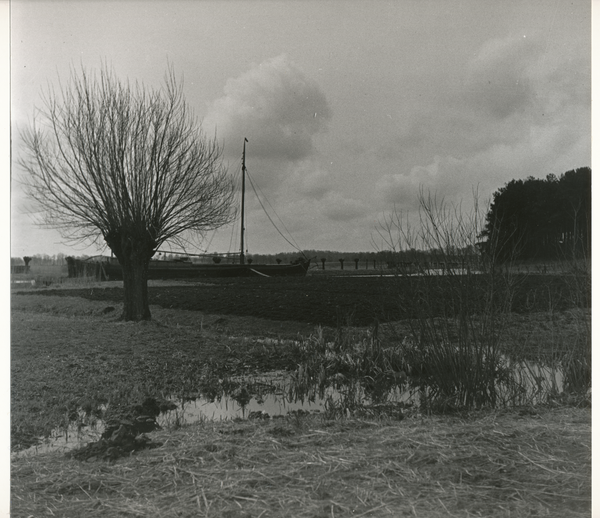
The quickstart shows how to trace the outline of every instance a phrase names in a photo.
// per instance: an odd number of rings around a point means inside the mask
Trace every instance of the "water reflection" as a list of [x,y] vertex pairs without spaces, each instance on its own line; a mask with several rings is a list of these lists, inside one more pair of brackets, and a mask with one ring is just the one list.
[[199,398],[193,401],[183,404],[183,410],[180,408],[161,414],[158,421],[161,426],[168,426],[176,422],[180,424],[188,424],[205,421],[219,421],[237,418],[241,419],[267,417],[273,418],[282,417],[289,413],[300,410],[311,413],[319,413],[325,410],[325,400],[319,399],[313,402],[290,402],[283,396],[276,394],[270,394],[257,399],[253,397],[244,407],[231,397],[223,394],[219,401],[210,401],[204,398]]
[[[165,429],[202,422],[238,419],[278,419],[296,413],[322,414],[329,417],[342,415],[347,416],[355,415],[355,411],[388,405],[396,409],[419,406],[420,399],[427,396],[426,392],[396,387],[387,389],[384,396],[376,401],[371,400],[359,383],[322,389],[316,381],[299,392],[293,375],[276,372],[246,379],[238,378],[230,386],[236,386],[235,390],[218,392],[217,397],[207,396],[185,401],[173,401],[177,408],[161,413],[157,420],[160,426]],[[512,362],[504,357],[513,373],[510,384],[497,386],[503,404],[510,406],[543,402],[549,393],[559,394],[563,391],[564,375],[560,369],[529,362]],[[57,428],[38,445],[13,454],[13,456],[24,456],[52,452],[67,452],[98,440],[104,431],[104,423],[99,419],[93,426],[82,426],[80,422],[71,424],[67,429]]]
[[40,438],[40,443],[24,450],[11,453],[11,458],[29,456],[47,453],[66,453],[72,450],[83,447],[87,444],[99,440],[104,429],[104,422],[98,421],[96,425],[82,428],[76,423],[71,423],[67,429],[62,427],[53,429],[49,437]]

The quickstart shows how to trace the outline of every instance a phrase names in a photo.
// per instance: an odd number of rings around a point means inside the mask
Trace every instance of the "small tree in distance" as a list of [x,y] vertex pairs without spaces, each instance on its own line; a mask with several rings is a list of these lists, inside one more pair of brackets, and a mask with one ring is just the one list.
[[123,271],[124,303],[122,318],[126,320],[150,320],[147,284],[149,262],[159,247],[168,240],[179,242],[186,231],[201,233],[217,228],[232,221],[233,184],[222,164],[221,150],[215,139],[206,139],[184,98],[182,85],[177,83],[172,68],[166,73],[164,86],[157,90],[118,80],[105,63],[98,74],[89,74],[83,67],[79,73],[73,70],[69,82],[57,93],[51,88],[43,99],[44,109],[39,120],[21,134],[28,154],[18,162],[27,173],[26,189],[42,210],[45,225],[59,230],[65,238],[80,241],[103,239],[119,261]]

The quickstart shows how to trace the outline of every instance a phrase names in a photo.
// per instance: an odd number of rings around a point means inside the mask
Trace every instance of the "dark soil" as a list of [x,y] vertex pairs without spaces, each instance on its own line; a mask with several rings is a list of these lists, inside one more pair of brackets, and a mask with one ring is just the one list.
[[[576,279],[554,275],[531,275],[513,276],[508,281],[500,276],[495,280],[483,275],[469,278],[458,276],[451,280],[434,276],[422,278],[311,276],[303,278],[254,278],[214,279],[200,285],[149,287],[150,304],[167,308],[200,311],[211,314],[249,316],[275,320],[286,320],[333,327],[341,325],[366,326],[378,321],[391,321],[412,317],[415,311],[426,311],[428,315],[447,316],[465,306],[473,314],[482,308],[487,294],[493,293],[503,310],[522,313],[567,309],[590,306],[588,289],[577,284]],[[35,290],[37,294],[80,297],[95,301],[118,302],[123,300],[123,289],[107,288],[57,290]],[[428,308],[418,307],[420,301],[427,301]],[[510,305],[506,306],[508,291],[512,295]],[[467,285],[467,282],[481,284],[481,286]],[[490,289],[489,282],[494,282],[494,288]]]

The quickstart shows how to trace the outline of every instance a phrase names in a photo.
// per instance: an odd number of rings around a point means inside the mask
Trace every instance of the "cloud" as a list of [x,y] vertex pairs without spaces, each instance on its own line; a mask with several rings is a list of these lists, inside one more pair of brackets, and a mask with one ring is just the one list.
[[292,197],[300,197],[318,200],[322,199],[332,190],[334,183],[332,176],[329,172],[321,167],[317,160],[313,159],[309,159],[294,165],[293,169],[287,178],[285,187],[288,194]]
[[537,60],[542,49],[537,45],[523,36],[515,38],[511,36],[503,39],[494,39],[485,43],[469,64],[465,85],[465,94],[471,104],[496,118],[503,119],[523,108],[531,103],[535,96],[530,74],[531,67]]
[[338,192],[331,192],[323,199],[321,211],[328,219],[335,221],[346,221],[355,219],[363,216],[368,213],[368,208],[364,201],[346,197],[342,194]]
[[[442,158],[435,156],[433,162],[425,166],[415,166],[406,174],[390,174],[384,175],[375,183],[375,193],[388,205],[397,204],[406,209],[414,209],[418,207],[418,196],[421,189],[434,192],[441,191],[445,183],[446,191],[444,194],[450,194],[446,189],[452,189],[452,184],[449,180],[454,174],[450,175],[449,169],[455,169],[452,167],[448,167],[449,161],[443,162]],[[453,166],[455,165],[456,160],[451,160]]]
[[551,173],[559,175],[573,168],[589,165],[589,160],[582,163],[573,163],[573,157],[591,157],[590,124],[590,74],[585,59],[547,53],[539,42],[521,36],[489,40],[483,44],[470,61],[465,63],[460,90],[449,88],[444,92],[444,100],[428,107],[418,105],[419,112],[407,113],[402,125],[376,150],[376,156],[389,162],[395,170],[382,175],[375,184],[375,196],[383,206],[399,205],[403,209],[415,209],[420,188],[458,202],[460,197],[469,199],[471,190],[476,189],[486,198],[510,180],[530,176],[542,178]]
[[273,159],[287,161],[298,161],[310,156],[314,153],[313,137],[326,128],[327,122],[331,117],[331,112],[326,99],[318,84],[307,76],[283,54],[255,66],[237,78],[228,80],[224,89],[224,96],[214,101],[210,107],[203,123],[204,128],[210,135],[216,127],[218,139],[225,142],[225,152],[230,156],[238,156],[240,152],[236,146],[241,146],[244,137],[248,138],[253,156],[263,159]]
[[[573,125],[535,124],[528,127],[527,131],[522,131],[520,140],[510,143],[489,141],[487,146],[460,157],[450,155],[440,156],[436,155],[429,164],[413,166],[407,173],[385,174],[375,184],[375,195],[385,206],[398,205],[401,209],[414,210],[418,205],[418,196],[420,191],[435,194],[455,203],[466,202],[466,209],[471,199],[470,193],[475,189],[485,199],[510,180],[531,176],[542,178],[551,173],[559,175],[573,168],[589,165],[589,163],[571,163],[571,157],[590,155],[590,140],[582,124]],[[568,112],[577,120],[577,111]]]

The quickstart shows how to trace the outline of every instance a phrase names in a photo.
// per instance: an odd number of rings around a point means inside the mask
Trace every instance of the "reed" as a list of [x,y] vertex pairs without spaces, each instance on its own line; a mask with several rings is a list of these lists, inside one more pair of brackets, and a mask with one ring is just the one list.
[[[481,234],[483,218],[476,199],[472,213],[466,215],[458,208],[421,193],[419,226],[413,230],[407,216],[395,214],[384,222],[388,247],[409,257],[414,252],[409,268],[400,267],[395,271],[398,282],[397,297],[399,314],[409,314],[407,335],[396,337],[400,355],[408,365],[409,385],[419,392],[419,402],[424,409],[447,411],[451,410],[541,403],[565,393],[586,394],[591,384],[591,336],[589,330],[589,314],[581,314],[581,333],[565,348],[552,344],[535,358],[525,358],[513,340],[508,340],[510,315],[515,311],[515,295],[527,278],[511,261],[496,262],[494,250],[494,236],[491,236],[491,252],[486,255],[479,252],[478,239]],[[549,311],[563,306],[562,301],[552,299],[553,294],[558,292],[571,298],[568,307],[586,306],[590,273],[579,270],[561,277],[565,290],[548,290]],[[429,250],[425,263],[419,250]]]
[[[326,340],[322,328],[317,328],[316,333],[307,338],[298,341],[291,353],[296,360],[298,366],[292,374],[288,387],[288,399],[295,401],[313,401],[317,398],[326,399],[326,411],[332,417],[338,414],[343,415],[362,407],[365,402],[379,404],[387,401],[392,390],[406,388],[406,372],[407,365],[401,352],[396,346],[383,343],[378,337],[376,330],[358,330],[347,327],[339,327],[332,340]],[[332,390],[336,392],[337,398],[332,397]]]

